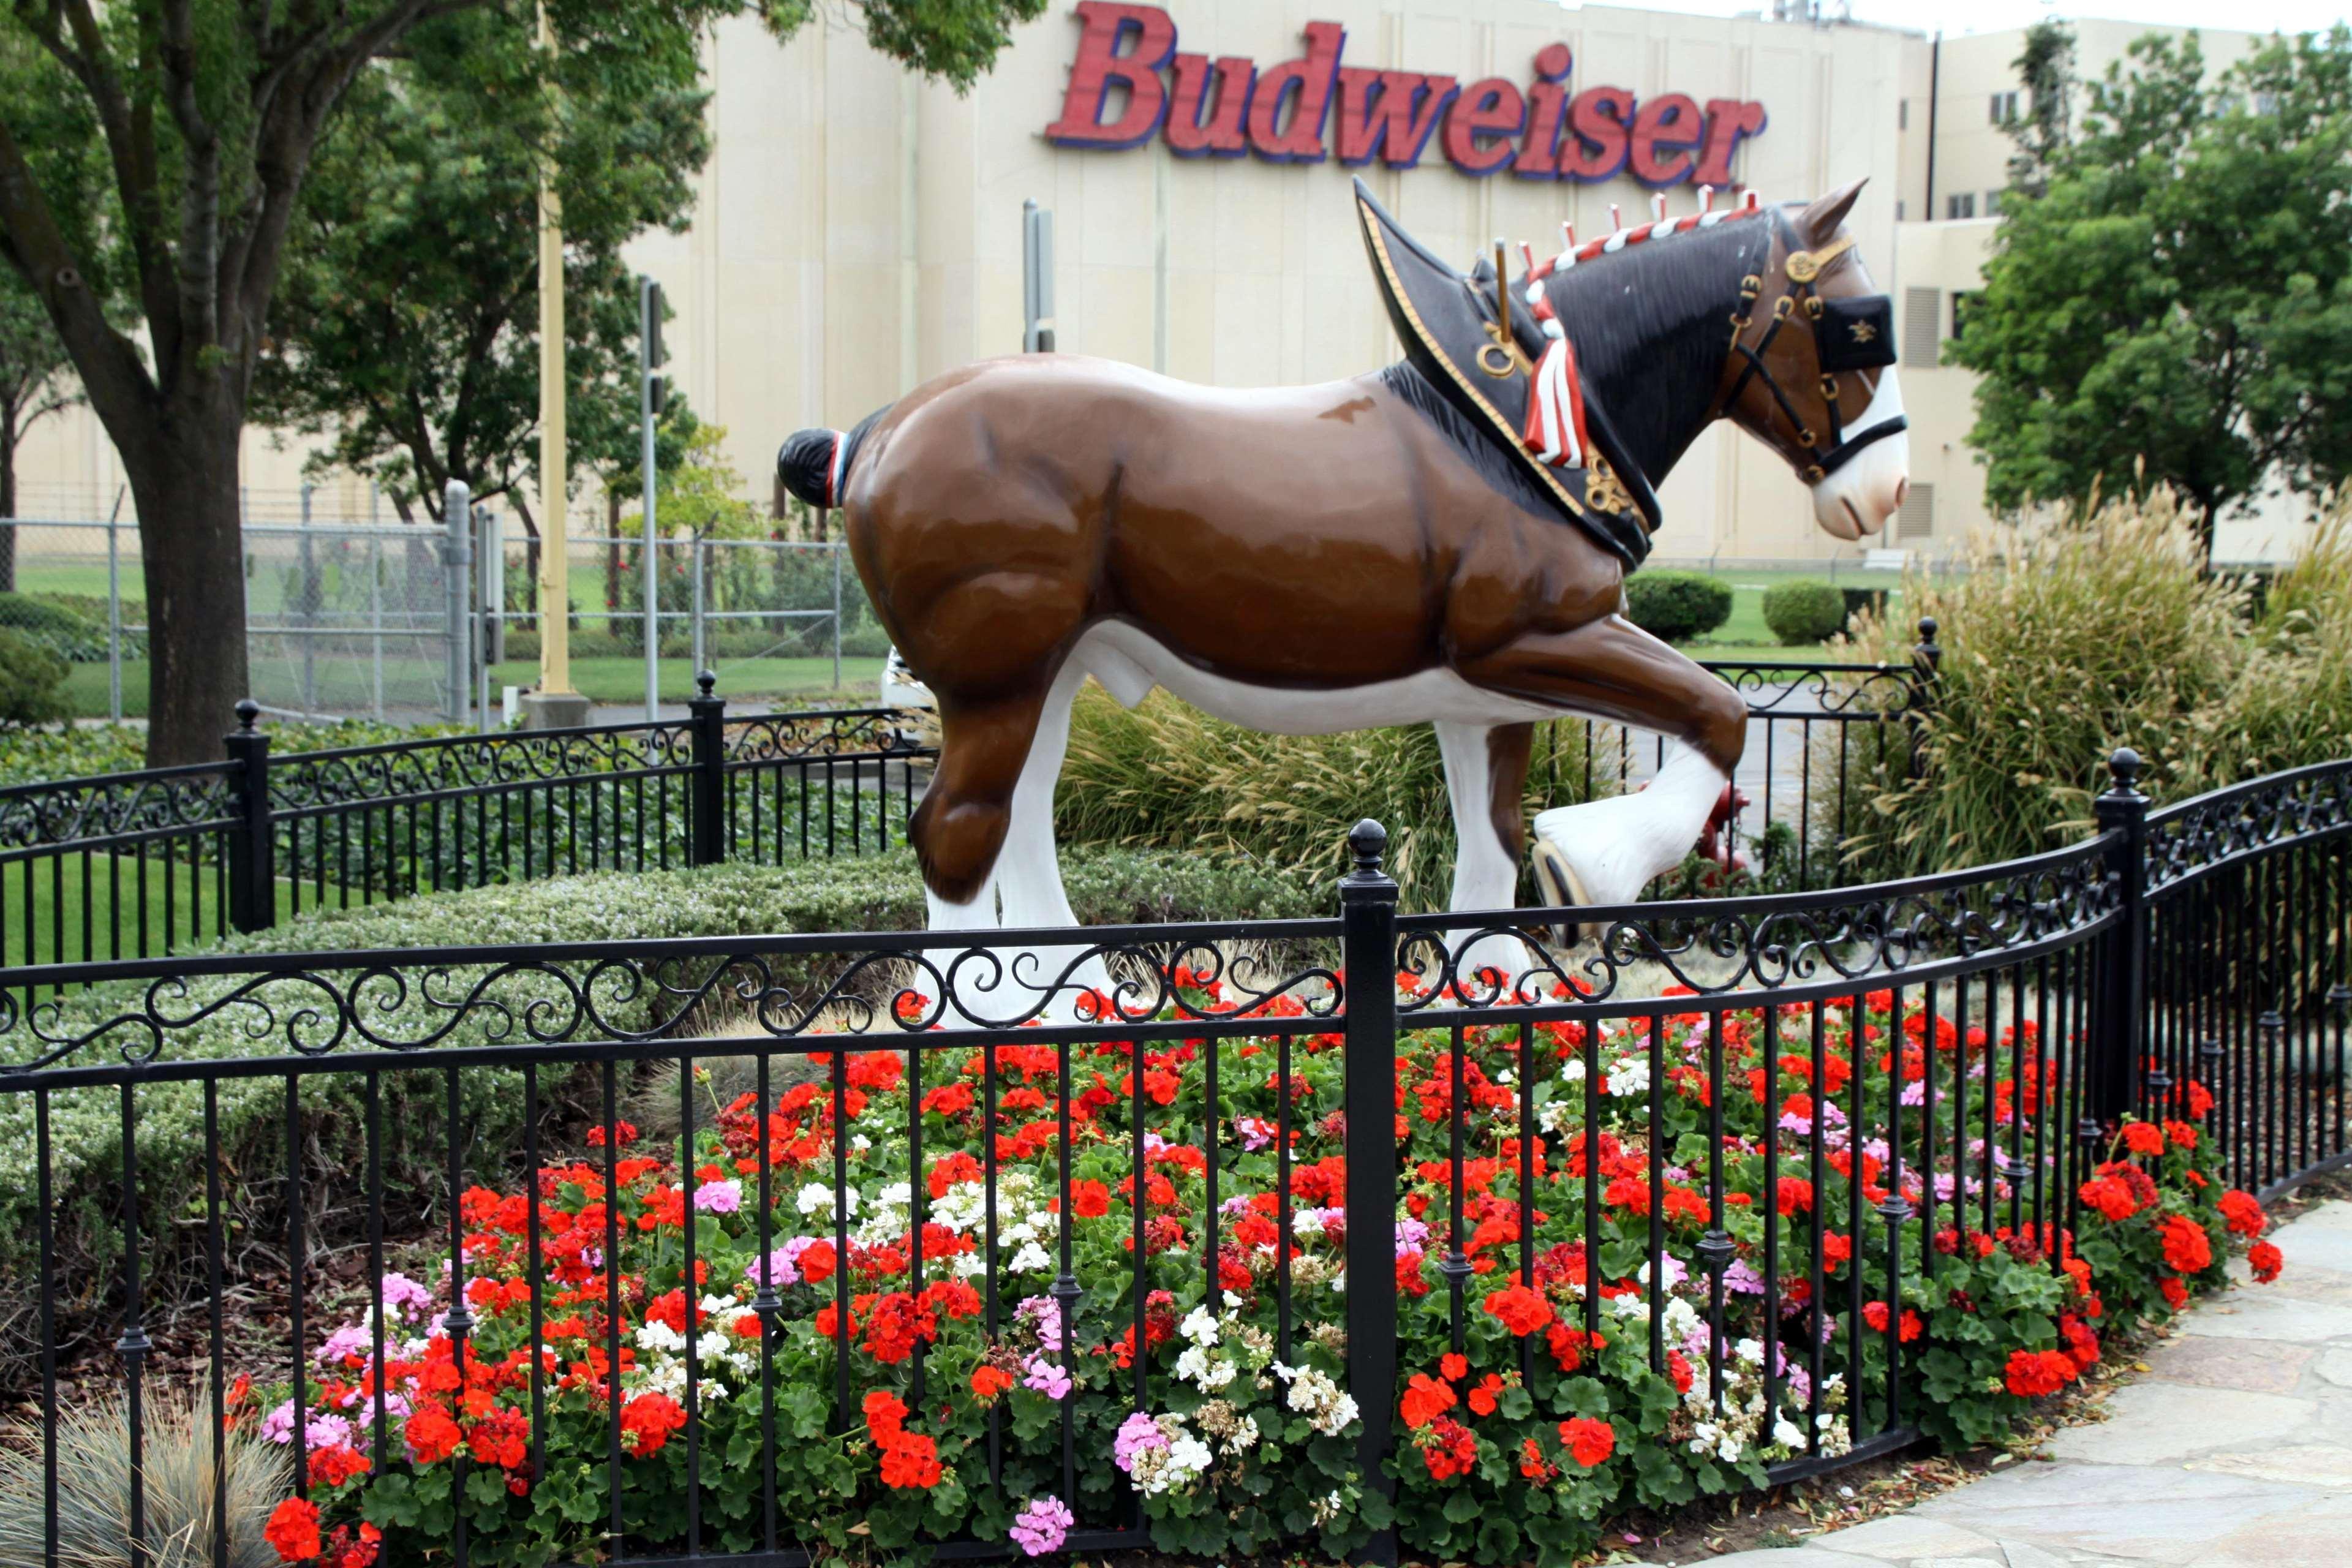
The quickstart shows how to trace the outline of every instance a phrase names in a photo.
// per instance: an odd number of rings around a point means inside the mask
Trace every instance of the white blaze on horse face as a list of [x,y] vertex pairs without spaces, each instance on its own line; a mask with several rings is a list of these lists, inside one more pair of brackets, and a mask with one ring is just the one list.
[[[1842,467],[1811,487],[1817,521],[1831,535],[1848,542],[1879,532],[1901,505],[1907,489],[1908,452],[1906,434],[1899,432],[1864,447]],[[1845,434],[1850,439],[1905,413],[1895,366],[1883,367],[1872,400],[1860,416],[1846,424]]]

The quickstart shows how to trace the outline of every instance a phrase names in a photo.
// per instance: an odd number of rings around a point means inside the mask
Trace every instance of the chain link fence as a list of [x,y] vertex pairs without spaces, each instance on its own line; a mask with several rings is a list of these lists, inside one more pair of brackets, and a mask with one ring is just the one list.
[[[487,730],[503,725],[507,688],[531,685],[541,652],[541,545],[514,519],[478,507],[465,538],[436,522],[247,519],[244,534],[250,692],[266,710],[289,717],[470,721]],[[571,534],[566,541],[574,683],[604,705],[643,713],[647,627],[655,632],[660,706],[683,703],[696,670],[716,671],[723,690],[740,696],[862,692],[888,647],[841,543],[683,538],[656,546],[649,613],[646,554],[635,538]],[[0,626],[21,632],[68,662],[68,699],[80,718],[139,718],[145,712],[149,628],[136,521],[0,518]]]

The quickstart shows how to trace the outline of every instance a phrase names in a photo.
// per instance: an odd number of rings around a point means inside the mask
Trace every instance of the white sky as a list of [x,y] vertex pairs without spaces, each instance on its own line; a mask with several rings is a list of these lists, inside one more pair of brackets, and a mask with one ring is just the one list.
[[[1857,20],[1954,34],[2022,26],[2049,16],[2104,17],[2158,25],[2291,33],[2321,30],[2352,14],[2348,0],[2116,0],[2052,4],[2050,0],[1853,0],[1853,10]],[[1770,10],[1771,0],[1614,0],[1635,7],[1726,16]]]

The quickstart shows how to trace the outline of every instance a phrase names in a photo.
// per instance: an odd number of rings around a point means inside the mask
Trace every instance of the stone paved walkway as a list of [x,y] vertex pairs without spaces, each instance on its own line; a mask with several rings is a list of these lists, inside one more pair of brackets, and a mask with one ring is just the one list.
[[2047,1446],[2053,1461],[2017,1463],[1900,1513],[1813,1538],[1792,1549],[1746,1552],[1711,1560],[1706,1568],[2060,1568],[2074,1564],[2165,1564],[2171,1568],[2352,1568],[2352,1203],[2327,1202],[2271,1234],[2287,1259],[2284,1276],[2268,1287],[2242,1283],[2186,1316],[2181,1332],[2147,1355],[2148,1373],[2108,1395],[2105,1422],[2066,1428]]

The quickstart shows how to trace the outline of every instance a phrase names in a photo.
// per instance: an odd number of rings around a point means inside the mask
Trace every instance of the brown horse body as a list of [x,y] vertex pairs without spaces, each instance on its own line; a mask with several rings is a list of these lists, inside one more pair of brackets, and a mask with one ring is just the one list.
[[[1158,685],[1226,719],[1267,731],[1310,732],[1425,721],[1438,724],[1463,842],[1454,907],[1501,908],[1512,902],[1524,830],[1518,812],[1531,721],[1565,711],[1627,722],[1687,745],[1646,795],[1542,814],[1537,831],[1565,848],[1579,891],[1615,902],[1685,850],[1743,749],[1745,706],[1725,685],[1622,618],[1622,562],[1576,526],[1531,510],[1496,489],[1433,423],[1379,374],[1322,385],[1254,391],[1205,389],[1107,361],[1046,355],[984,362],[928,382],[868,425],[836,478],[852,554],[883,626],[937,700],[943,731],[939,770],[910,826],[938,928],[1048,925],[1070,920],[1054,862],[1050,805],[1076,685],[1088,674],[1129,705]],[[1655,480],[1712,417],[1727,414],[1802,466],[1824,393],[1842,387],[1849,408],[1900,404],[1890,368],[1876,379],[1822,375],[1804,330],[1764,336],[1773,401],[1734,373],[1726,291],[1769,250],[1768,300],[1785,286],[1785,245],[1751,237],[1708,262],[1687,239],[1690,298],[1664,314],[1654,395],[1639,351],[1587,353],[1580,334],[1612,264],[1638,281],[1636,256],[1611,257],[1546,285],[1600,393],[1644,405],[1625,420]],[[1901,500],[1901,442],[1890,441],[1833,481],[1812,470],[1817,514],[1836,531],[1866,532]],[[1827,245],[1853,197],[1852,187],[1794,215],[1794,238]],[[1858,262],[1845,257],[1816,291],[1867,291]],[[1815,400],[1794,408],[1782,385]]]

